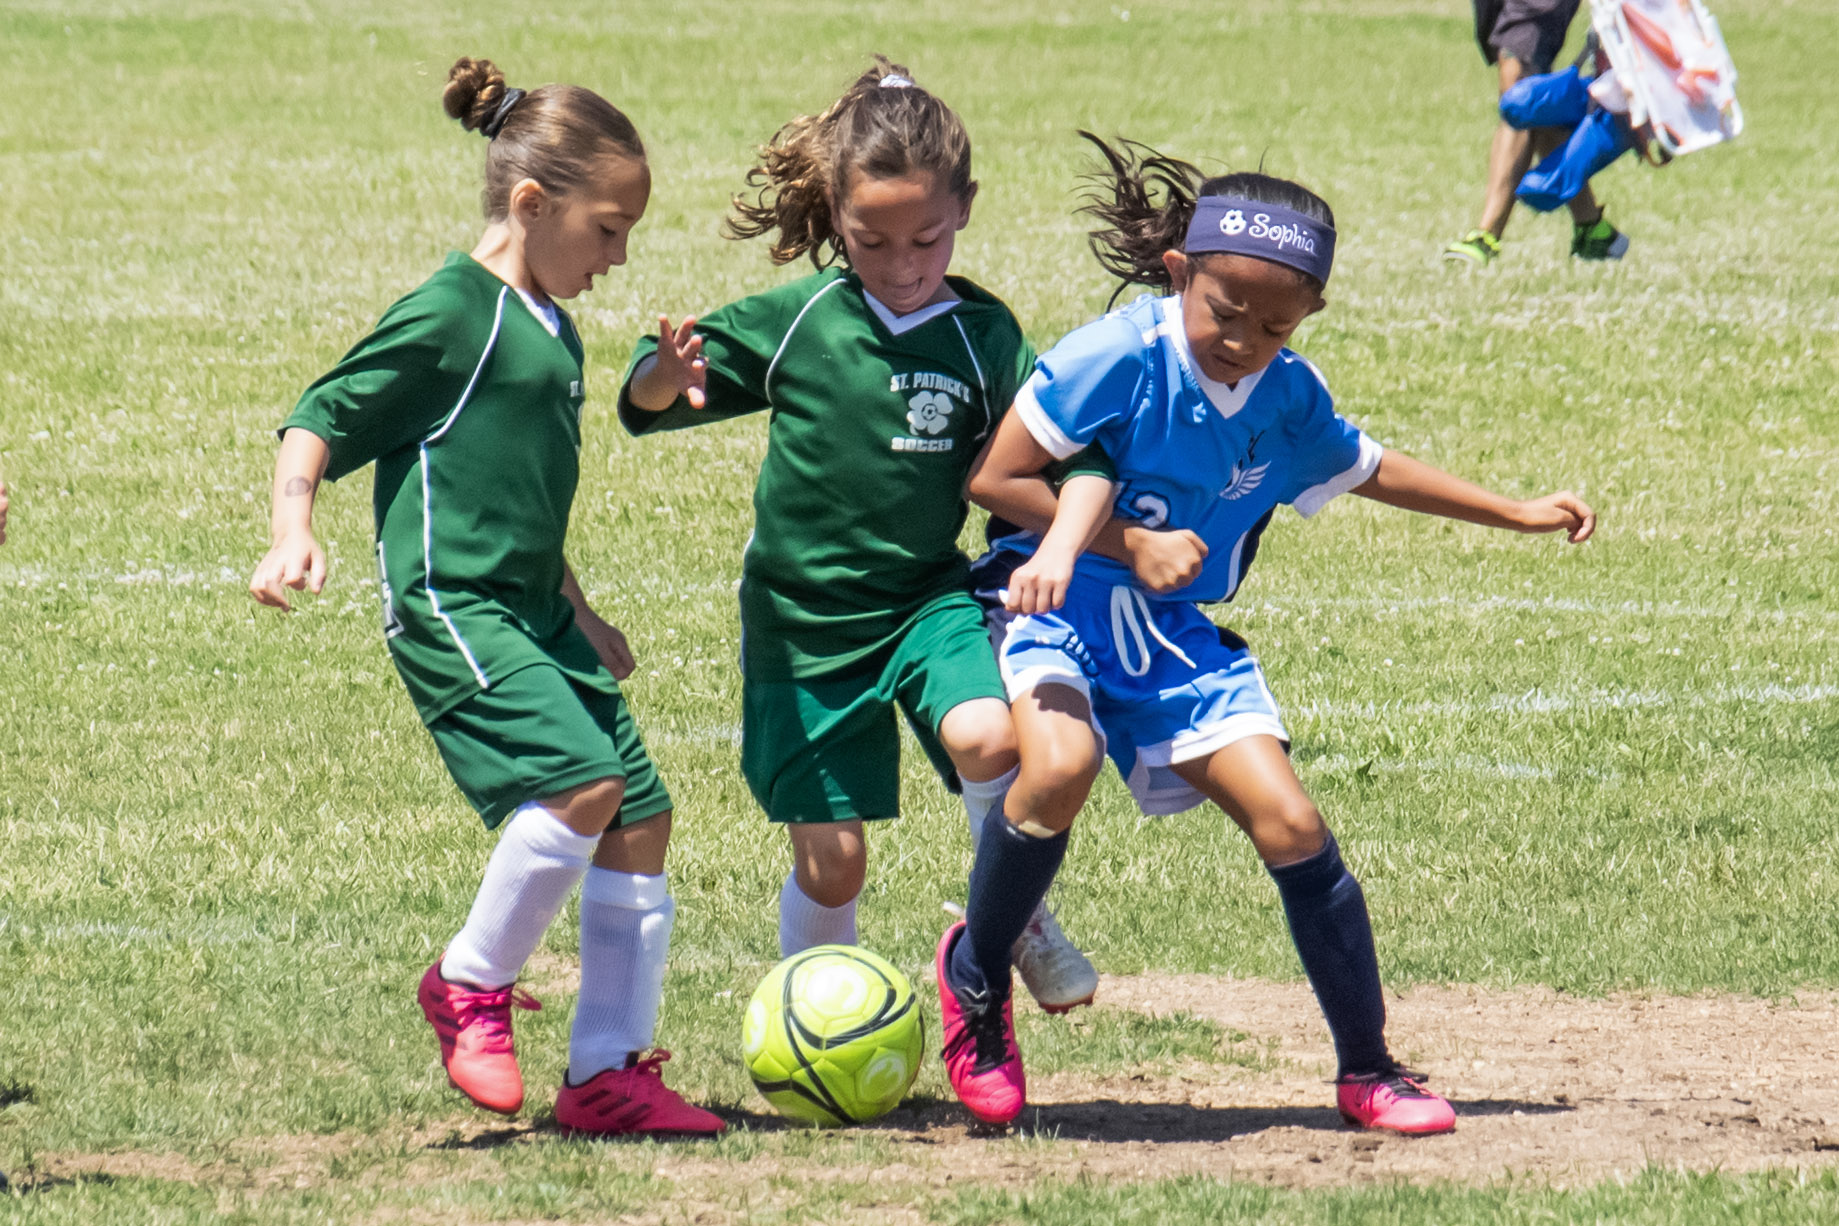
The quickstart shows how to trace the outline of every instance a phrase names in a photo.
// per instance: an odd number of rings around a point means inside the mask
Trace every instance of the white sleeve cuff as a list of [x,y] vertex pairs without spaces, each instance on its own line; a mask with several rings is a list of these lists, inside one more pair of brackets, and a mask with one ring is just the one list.
[[1334,498],[1355,488],[1370,478],[1378,468],[1384,449],[1362,431],[1360,438],[1358,457],[1353,465],[1333,478],[1309,488],[1296,498],[1293,505],[1298,513],[1305,518],[1312,516]]
[[1039,403],[1032,389],[1032,379],[1023,385],[1017,394],[1013,408],[1034,439],[1056,459],[1065,459],[1082,450],[1084,445],[1070,438],[1053,422]]

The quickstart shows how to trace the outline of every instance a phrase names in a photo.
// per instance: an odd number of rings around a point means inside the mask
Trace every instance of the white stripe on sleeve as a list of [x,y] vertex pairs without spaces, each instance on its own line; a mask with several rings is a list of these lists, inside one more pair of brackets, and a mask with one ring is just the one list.
[[1018,392],[1013,408],[1037,443],[1057,459],[1066,459],[1083,449],[1083,445],[1068,437],[1051,419],[1039,403],[1033,391],[1034,378],[1030,378]]
[[1295,510],[1305,518],[1312,516],[1334,498],[1355,488],[1369,479],[1378,468],[1384,449],[1362,431],[1360,435],[1359,454],[1354,464],[1336,476],[1304,491],[1294,501]]

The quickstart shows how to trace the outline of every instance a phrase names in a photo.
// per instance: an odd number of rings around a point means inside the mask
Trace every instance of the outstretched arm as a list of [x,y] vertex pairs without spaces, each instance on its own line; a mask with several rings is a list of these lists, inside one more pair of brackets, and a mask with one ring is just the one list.
[[1594,533],[1596,513],[1570,490],[1562,491],[1531,500],[1511,500],[1394,450],[1386,449],[1374,474],[1351,492],[1388,505],[1487,526],[1529,533],[1565,532],[1571,544],[1582,543]]
[[249,591],[257,603],[287,611],[291,608],[282,589],[309,590],[316,594],[323,590],[327,568],[326,554],[312,534],[311,519],[316,491],[326,471],[329,455],[327,442],[311,432],[297,427],[286,430],[282,439],[272,484],[271,519],[271,546],[252,576]]
[[571,567],[565,561],[561,592],[573,608],[576,623],[595,651],[602,663],[617,680],[625,680],[635,668],[635,661],[623,632],[603,619],[590,607]]
[[[970,471],[967,493],[972,502],[1025,529],[1046,535],[1054,525],[1060,501],[1051,483],[1041,474],[1055,458],[1036,441],[1017,413],[1008,413]],[[1182,587],[1198,576],[1208,548],[1189,530],[1157,531],[1130,520],[1110,518],[1100,525],[1087,548],[1130,567],[1139,580],[1152,591],[1165,592]]]

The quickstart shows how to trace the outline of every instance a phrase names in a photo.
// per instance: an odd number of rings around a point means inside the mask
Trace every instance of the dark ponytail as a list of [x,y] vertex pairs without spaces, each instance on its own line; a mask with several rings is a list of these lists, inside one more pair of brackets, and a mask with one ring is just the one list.
[[1088,244],[1103,268],[1122,282],[1111,298],[1113,302],[1132,283],[1165,290],[1172,284],[1162,254],[1182,249],[1198,198],[1230,196],[1291,209],[1332,228],[1335,222],[1329,204],[1298,183],[1257,172],[1240,172],[1207,178],[1194,164],[1163,155],[1146,145],[1119,137],[1114,145],[1086,130],[1077,133],[1096,147],[1106,165],[1084,177],[1092,186],[1080,211],[1101,223],[1089,235]]

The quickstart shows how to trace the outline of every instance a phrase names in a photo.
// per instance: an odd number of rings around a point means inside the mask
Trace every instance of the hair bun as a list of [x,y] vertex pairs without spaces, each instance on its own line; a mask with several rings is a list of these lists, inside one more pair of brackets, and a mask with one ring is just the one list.
[[505,76],[491,60],[462,57],[452,65],[442,97],[443,109],[448,116],[459,121],[466,130],[479,131],[494,117],[506,92]]

